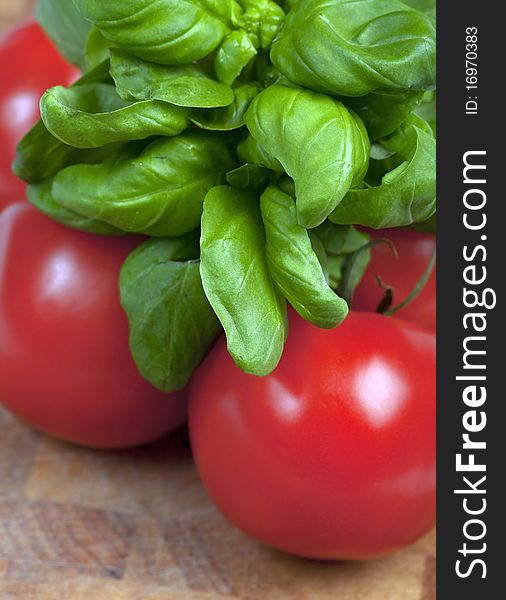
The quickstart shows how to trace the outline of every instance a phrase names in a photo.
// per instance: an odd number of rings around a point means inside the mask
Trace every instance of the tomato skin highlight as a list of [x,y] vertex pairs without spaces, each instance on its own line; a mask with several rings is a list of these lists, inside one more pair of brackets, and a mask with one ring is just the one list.
[[127,319],[119,303],[118,278],[120,266],[130,251],[144,239],[139,236],[103,237],[68,229],[49,219],[26,202],[8,206],[0,216],[0,401],[23,421],[48,434],[79,444],[100,448],[117,448],[138,445],[155,439],[181,425],[186,420],[187,390],[169,394],[158,391],[141,377],[129,352]]
[[[353,296],[352,306],[354,310],[371,312],[375,311],[384,293],[376,279],[376,275],[380,276],[384,283],[394,288],[394,295],[393,306],[397,305],[407,297],[415,287],[429,265],[434,250],[436,246],[436,239],[434,235],[405,228],[379,230],[368,230],[373,239],[384,238],[392,241],[398,253],[398,259],[394,255],[391,248],[385,244],[376,244],[371,250],[371,260],[365,273]],[[436,268],[434,267],[427,282],[418,295],[413,301],[395,313],[396,317],[420,323],[435,332],[436,328]]]
[[290,332],[280,364],[272,374],[262,379],[243,373],[228,356],[225,340],[221,338],[197,371],[190,388],[190,433],[195,459],[206,489],[224,515],[249,535],[269,545],[303,557],[321,559],[367,559],[383,555],[416,540],[435,524],[435,335],[416,324],[371,313],[352,313],[334,330],[321,330],[307,323],[291,311]]
[[79,71],[64,60],[44,33],[39,24],[33,19],[28,19],[9,31],[0,38],[0,113],[0,211],[10,203],[24,198],[25,184],[12,173],[11,165],[15,157],[16,145],[22,137],[36,122],[40,118],[39,107],[40,98],[47,89],[56,85],[69,85],[77,78]]

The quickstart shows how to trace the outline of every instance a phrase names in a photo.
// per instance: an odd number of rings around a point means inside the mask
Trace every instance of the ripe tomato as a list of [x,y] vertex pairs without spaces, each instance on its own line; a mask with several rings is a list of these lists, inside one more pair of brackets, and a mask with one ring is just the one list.
[[[419,232],[411,229],[399,228],[370,232],[373,238],[383,238],[390,239],[396,247],[398,254],[398,259],[394,255],[391,249],[385,244],[378,244],[373,247],[371,261],[361,282],[355,291],[352,306],[355,310],[364,311],[374,311],[384,294],[376,279],[379,274],[384,283],[394,288],[394,305],[405,299],[414,288],[429,264],[436,244],[435,235]],[[417,297],[405,307],[398,311],[395,316],[420,323],[435,331],[436,327],[436,272],[434,268],[427,282]]]
[[39,117],[39,101],[42,94],[49,88],[58,84],[67,85],[77,78],[78,70],[64,60],[43,32],[37,22],[31,19],[11,30],[0,39],[0,167],[0,210],[8,204],[24,197],[24,184],[11,173],[11,164],[14,159],[16,145],[21,138],[35,123]]
[[127,319],[119,304],[118,275],[121,264],[128,254],[139,243],[140,237],[106,238],[68,229],[48,219],[29,204],[22,202],[7,207],[0,216],[0,401],[23,420],[41,431],[79,444],[104,448],[126,447],[150,441],[182,424],[186,416],[186,391],[168,394],[158,391],[141,377],[129,353]]
[[190,431],[195,460],[207,490],[225,516],[251,536],[274,547],[300,556],[321,559],[363,559],[379,556],[414,541],[435,524],[435,335],[417,324],[375,314],[351,312],[343,324],[333,330],[322,330],[310,325],[293,312],[290,316],[290,333],[281,362],[271,375],[261,378],[243,373],[229,357],[224,339],[219,341],[198,370],[190,387]]

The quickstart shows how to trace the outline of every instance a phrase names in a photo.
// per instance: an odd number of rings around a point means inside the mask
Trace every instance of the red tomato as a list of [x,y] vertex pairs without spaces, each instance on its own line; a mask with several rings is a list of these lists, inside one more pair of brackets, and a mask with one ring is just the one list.
[[8,204],[24,197],[24,184],[11,173],[11,164],[14,159],[16,145],[21,138],[35,123],[39,118],[39,101],[42,94],[49,88],[59,84],[68,85],[78,77],[78,70],[66,62],[45,35],[37,22],[31,19],[13,29],[0,39],[0,180],[0,210]]
[[[371,261],[361,282],[355,292],[352,304],[353,309],[361,311],[374,311],[384,294],[376,279],[379,274],[384,283],[394,288],[394,306],[405,299],[415,287],[417,283],[429,264],[436,244],[436,239],[434,235],[423,233],[410,229],[399,228],[371,232],[373,238],[386,238],[392,241],[398,252],[397,260],[391,250],[386,244],[378,244],[373,247]],[[405,307],[396,313],[396,317],[415,321],[424,325],[435,331],[436,327],[436,269],[434,268],[429,279],[417,297]]]
[[207,490],[225,516],[249,535],[274,547],[300,556],[321,559],[363,559],[379,556],[410,543],[433,527],[435,520],[435,335],[416,324],[372,313],[351,313],[342,325],[333,330],[317,329],[293,313],[290,317],[291,330],[281,362],[272,375],[261,378],[245,374],[232,361],[221,338],[196,373],[190,389],[190,431],[195,460]]
[[158,391],[141,377],[129,353],[127,319],[119,304],[118,273],[123,260],[139,242],[140,237],[126,236],[121,238],[101,237],[65,228],[41,214],[27,202],[8,206],[0,216],[0,400],[6,407],[35,428],[60,438],[92,447],[113,448],[137,445],[154,439],[182,424],[186,416],[186,391],[168,394]]

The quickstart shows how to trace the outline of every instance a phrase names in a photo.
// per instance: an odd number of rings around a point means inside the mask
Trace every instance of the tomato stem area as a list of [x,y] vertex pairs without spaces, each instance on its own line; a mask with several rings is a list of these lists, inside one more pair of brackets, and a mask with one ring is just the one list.
[[436,260],[436,249],[434,249],[432,253],[431,258],[424,272],[413,289],[404,300],[395,306],[392,306],[394,298],[394,287],[385,284],[379,275],[376,275],[376,280],[385,293],[378,305],[376,311],[377,312],[386,316],[391,316],[408,305],[414,300],[416,299],[428,281],[434,268]]
[[386,244],[390,249],[397,260],[399,257],[398,252],[392,241],[386,238],[378,238],[370,241],[362,246],[356,251],[350,255],[345,264],[342,278],[337,290],[338,295],[347,301],[348,305],[351,305],[355,288],[360,277],[357,277],[357,273],[361,268],[361,259],[364,253],[369,251],[375,246],[379,244]]

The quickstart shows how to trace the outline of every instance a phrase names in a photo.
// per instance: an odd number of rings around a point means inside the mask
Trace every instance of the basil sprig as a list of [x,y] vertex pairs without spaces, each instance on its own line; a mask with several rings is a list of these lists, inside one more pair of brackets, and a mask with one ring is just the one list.
[[221,330],[220,324],[203,290],[199,267],[199,247],[198,236],[193,233],[183,237],[168,239],[153,239],[138,247],[127,259],[122,269],[120,279],[121,302],[130,320],[130,345],[132,354],[142,374],[161,390],[170,391],[184,387],[195,369]]
[[97,0],[39,0],[38,19],[64,55],[83,70],[83,76],[68,88],[58,86],[47,91],[41,99],[41,119],[19,144],[14,171],[29,184],[28,199],[45,214],[69,227],[101,235],[141,233],[152,237],[127,259],[120,275],[121,302],[130,322],[130,350],[143,376],[165,392],[183,388],[221,330],[226,334],[229,352],[242,370],[261,376],[273,371],[280,360],[287,335],[287,303],[317,327],[337,327],[347,315],[349,300],[367,265],[370,256],[367,234],[353,227],[358,224],[376,228],[433,223],[435,210],[435,0],[125,0],[116,3]]

